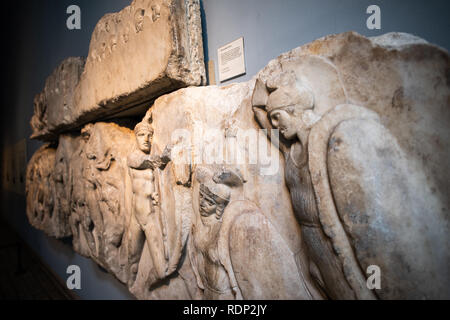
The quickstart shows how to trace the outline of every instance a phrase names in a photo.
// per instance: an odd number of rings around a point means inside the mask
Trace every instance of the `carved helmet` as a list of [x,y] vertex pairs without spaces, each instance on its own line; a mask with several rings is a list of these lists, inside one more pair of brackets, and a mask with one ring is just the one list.
[[153,133],[154,131],[153,127],[149,123],[145,122],[140,122],[135,126],[134,131],[136,135],[140,132],[143,131],[148,131]]
[[137,135],[139,132],[144,131],[148,131],[152,133],[154,132],[154,130],[151,124],[153,119],[152,116],[152,112],[153,111],[149,110],[144,117],[142,121],[137,124],[134,129],[134,133]]
[[348,103],[348,99],[346,94],[336,66],[332,62],[325,58],[313,55],[302,55],[297,58],[275,67],[267,77],[263,76],[259,77],[256,81],[255,87],[252,98],[252,106],[260,108],[269,113],[277,109],[288,107],[293,107],[297,109],[313,109],[316,114],[321,116],[330,109],[338,105]]
[[201,196],[208,199],[213,202],[217,204],[216,217],[218,219],[220,219],[223,213],[225,208],[230,201],[231,195],[231,189],[237,187],[241,187],[246,181],[241,173],[238,169],[224,169],[215,174],[212,179],[201,183],[199,191]]

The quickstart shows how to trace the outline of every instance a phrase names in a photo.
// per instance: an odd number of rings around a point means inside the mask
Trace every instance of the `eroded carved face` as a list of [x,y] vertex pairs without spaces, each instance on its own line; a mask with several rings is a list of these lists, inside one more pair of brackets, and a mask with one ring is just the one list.
[[230,191],[228,187],[222,184],[210,184],[207,186],[201,183],[200,187],[199,200],[199,209],[201,217],[208,217],[214,215],[219,221],[223,214],[225,208],[228,204],[230,199]]
[[140,131],[136,133],[136,138],[139,149],[145,153],[150,153],[153,134],[150,130],[140,130]]
[[288,140],[294,139],[296,137],[297,129],[297,122],[294,116],[282,109],[276,109],[270,113],[270,118],[273,126],[279,129],[281,134]]
[[200,212],[201,216],[206,217],[216,213],[217,205],[211,198],[205,196],[204,194],[200,193],[199,206],[200,204]]

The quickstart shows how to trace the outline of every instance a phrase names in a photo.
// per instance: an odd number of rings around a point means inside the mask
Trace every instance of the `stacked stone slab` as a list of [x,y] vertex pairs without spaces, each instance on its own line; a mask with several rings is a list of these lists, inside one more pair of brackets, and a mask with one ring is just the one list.
[[92,35],[88,56],[85,63],[82,58],[68,58],[54,71],[47,81],[43,92],[35,97],[35,114],[31,122],[33,132],[31,138],[45,140],[56,140],[59,133],[78,128],[82,125],[99,119],[144,114],[151,101],[163,94],[183,87],[205,85],[205,77],[200,10],[199,0],[134,0],[131,4],[119,12],[105,15],[97,24]]
[[85,59],[80,57],[69,57],[60,64],[47,79],[43,91],[35,96],[34,101],[34,114],[30,122],[32,130],[31,138],[37,138],[43,140],[56,140],[58,135],[57,131],[63,127],[64,122],[70,122],[70,116],[75,108],[74,99],[74,92],[84,68],[85,63]]

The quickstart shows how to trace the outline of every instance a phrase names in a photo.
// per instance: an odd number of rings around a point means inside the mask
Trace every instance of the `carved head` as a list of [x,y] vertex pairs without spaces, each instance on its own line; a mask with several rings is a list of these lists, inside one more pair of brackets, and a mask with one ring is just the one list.
[[309,131],[320,118],[329,110],[340,104],[347,103],[347,98],[336,67],[329,61],[321,57],[307,55],[291,61],[286,65],[271,70],[268,77],[257,79],[252,99],[252,106],[266,111],[272,126],[278,129],[287,140],[291,140],[297,137],[301,140],[307,136]]
[[208,183],[200,184],[200,200],[199,198],[200,212],[201,216],[208,217],[214,214],[218,220],[222,217],[224,211],[229,202],[230,198],[230,188],[222,184],[217,184],[213,182]]
[[[287,72],[277,75],[269,79],[265,85],[258,80],[256,86],[254,96],[254,106],[256,100],[260,99],[264,101],[262,106],[264,107],[274,128],[279,129],[281,134],[288,140],[296,138],[298,130],[309,126],[303,122],[304,114],[307,113],[312,114],[314,105],[314,95],[312,90],[305,84],[298,80],[293,72]],[[255,95],[260,95],[256,98]]]
[[136,125],[134,131],[136,138],[137,144],[139,149],[145,153],[149,154],[151,150],[151,146],[154,130],[152,126],[153,118],[153,113],[152,109],[149,109],[144,117],[141,122]]
[[136,138],[137,144],[140,150],[147,154],[150,153],[153,134],[154,131],[152,127],[149,123],[145,122],[141,122],[136,125],[136,126],[134,130]]
[[199,202],[199,209],[201,216],[208,217],[214,214],[217,220],[220,220],[226,207],[233,196],[233,190],[240,190],[240,189],[246,181],[243,177],[239,169],[235,168],[236,169],[224,169],[218,172],[212,177],[201,183],[199,191],[200,195]]

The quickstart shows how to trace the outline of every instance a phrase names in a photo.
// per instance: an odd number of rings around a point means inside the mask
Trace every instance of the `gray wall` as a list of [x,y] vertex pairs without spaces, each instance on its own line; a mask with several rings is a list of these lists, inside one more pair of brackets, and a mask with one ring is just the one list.
[[[369,37],[393,31],[409,32],[448,49],[450,48],[450,21],[448,17],[450,2],[445,0],[391,0],[387,1],[347,0],[203,0],[202,5],[205,51],[205,59],[215,61],[217,81],[217,48],[240,37],[244,36],[247,74],[222,84],[249,80],[272,59],[282,53],[326,35],[353,30]],[[90,36],[96,23],[105,13],[118,11],[131,2],[126,0],[41,0],[9,2],[4,13],[7,17],[2,23],[3,43],[10,44],[4,60],[6,71],[4,75],[5,83],[2,87],[1,130],[0,151],[5,146],[26,138],[32,133],[29,124],[33,111],[33,96],[42,90],[46,78],[63,59],[69,56],[87,56]],[[127,289],[110,275],[103,272],[93,262],[74,253],[69,244],[49,238],[30,227],[26,219],[24,196],[2,191],[2,214],[27,242],[60,277],[66,279],[66,267],[71,264],[80,265],[82,272],[82,290],[76,292],[82,299],[127,299],[132,298]],[[82,12],[82,30],[69,32],[65,24],[67,18],[66,7],[72,4],[80,5]],[[382,29],[373,31],[366,28],[366,7],[371,4],[378,4],[381,8]],[[27,139],[28,160],[41,144]]]
[[[203,0],[203,7],[205,15],[203,30],[206,30],[207,46],[205,60],[214,60],[216,80],[218,84],[217,49],[226,44],[243,36],[244,42],[247,75],[224,82],[224,84],[249,80],[271,60],[282,53],[327,35],[349,31],[355,31],[366,36],[375,36],[394,31],[412,33],[449,50],[450,46],[450,39],[449,35],[450,27],[450,1],[445,0],[328,0]],[[369,30],[366,26],[366,21],[369,16],[366,12],[367,7],[372,4],[377,4],[381,10],[381,30]]]

